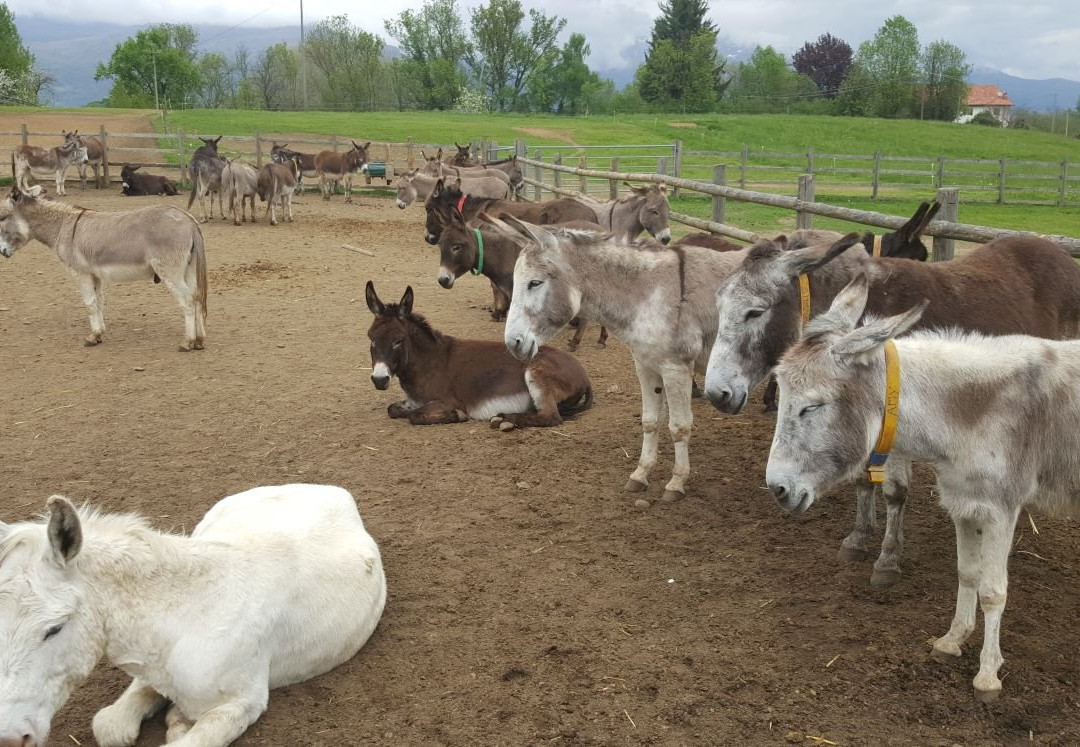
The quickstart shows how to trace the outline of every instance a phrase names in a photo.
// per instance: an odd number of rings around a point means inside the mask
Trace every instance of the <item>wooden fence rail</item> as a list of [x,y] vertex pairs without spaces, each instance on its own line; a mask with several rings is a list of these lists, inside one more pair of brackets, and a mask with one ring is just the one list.
[[[553,185],[545,184],[538,178],[543,170],[573,174],[582,177],[607,180],[613,189],[622,181],[664,183],[719,198],[748,202],[796,211],[797,215],[808,216],[816,215],[840,219],[853,223],[896,230],[905,224],[909,218],[831,205],[804,199],[736,188],[719,183],[713,183],[650,173],[637,173],[584,169],[555,164],[527,158],[518,158],[524,164],[535,168],[534,178],[526,178],[539,196],[544,191],[554,192]],[[960,223],[948,220],[935,220],[922,232],[935,238],[935,260],[949,255],[949,241],[954,240],[984,243],[1001,236],[1018,235],[1038,236],[1060,243],[1073,257],[1080,257],[1080,238],[1055,235],[1046,235]],[[746,241],[756,240],[756,235],[725,224],[707,221],[673,213],[672,218],[682,223]],[[939,191],[939,199],[943,200],[944,214],[954,216],[958,190],[945,188]]]

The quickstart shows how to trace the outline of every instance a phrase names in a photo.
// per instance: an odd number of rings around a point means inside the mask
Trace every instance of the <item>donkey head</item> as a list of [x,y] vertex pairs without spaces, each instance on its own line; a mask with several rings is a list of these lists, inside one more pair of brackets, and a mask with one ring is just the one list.
[[478,265],[478,246],[476,236],[473,230],[467,226],[463,216],[454,209],[449,215],[449,220],[442,228],[438,244],[440,248],[440,266],[437,278],[439,285],[447,289],[452,288],[456,279]]
[[844,480],[856,476],[865,465],[881,428],[885,388],[885,369],[882,349],[885,341],[908,330],[918,320],[926,306],[926,301],[900,315],[867,322],[863,327],[856,326],[865,309],[868,289],[867,275],[860,273],[836,296],[828,312],[810,321],[800,341],[785,354],[776,372],[779,386],[779,411],[766,471],[767,485],[783,509],[799,515],[813,503],[819,493]]
[[88,676],[103,652],[104,644],[95,628],[95,616],[89,608],[88,596],[75,560],[83,544],[80,517],[71,503],[61,496],[52,496],[46,504],[50,514],[47,524],[27,523],[8,525],[0,521],[0,647],[4,666],[0,667],[0,744],[42,747],[48,742],[51,720],[76,685]]
[[671,232],[669,222],[670,207],[667,194],[667,185],[663,183],[646,186],[634,186],[624,182],[631,190],[638,199],[640,204],[637,213],[637,220],[647,232],[666,246],[671,240]]
[[402,370],[409,360],[409,330],[408,323],[411,319],[414,296],[411,286],[407,287],[398,304],[384,304],[377,296],[373,283],[369,280],[366,285],[366,299],[369,310],[376,316],[367,333],[371,342],[372,373],[371,379],[375,387],[380,390],[387,389],[393,376]]
[[9,258],[31,239],[31,229],[27,219],[20,214],[20,209],[45,194],[44,190],[39,185],[35,185],[24,191],[16,185],[6,199],[0,203],[0,255]]
[[483,214],[481,218],[492,224],[501,233],[516,240],[523,247],[514,266],[512,301],[507,315],[504,337],[505,344],[512,355],[521,360],[528,360],[536,355],[541,345],[577,316],[581,301],[581,293],[575,276],[566,266],[559,237],[546,229],[519,220],[508,214],[501,214],[497,221]]
[[438,179],[425,203],[426,214],[425,233],[425,241],[429,244],[434,245],[438,244],[443,228],[451,219],[452,214],[458,211],[457,205],[463,195],[459,189],[448,187],[444,179]]
[[413,169],[412,171],[404,172],[397,175],[394,184],[397,200],[397,208],[404,209],[417,199],[417,191],[413,181],[420,169]]
[[353,170],[366,170],[366,166],[369,162],[368,151],[371,141],[369,141],[362,145],[357,144],[355,141],[351,141],[352,147],[346,155],[346,159]]
[[273,141],[270,152],[271,161],[281,164],[291,160],[293,157],[288,149],[288,143],[280,145]]
[[859,241],[858,234],[852,233],[831,244],[822,244],[795,250],[785,250],[786,237],[761,241],[750,249],[742,265],[726,279],[717,291],[716,304],[719,316],[717,335],[711,352],[706,375],[705,395],[721,412],[736,413],[742,410],[749,394],[768,374],[788,346],[798,339],[800,311],[797,277],[826,263]]
[[881,256],[886,257],[904,258],[919,261],[925,261],[930,254],[921,239],[921,234],[937,214],[941,206],[936,200],[932,205],[926,202],[922,203],[909,221],[894,233],[890,233],[882,235],[881,250]]
[[86,145],[81,135],[76,130],[71,132],[62,131],[64,139],[64,144],[61,148],[66,152],[73,152],[73,161],[78,164],[86,164],[89,160]]

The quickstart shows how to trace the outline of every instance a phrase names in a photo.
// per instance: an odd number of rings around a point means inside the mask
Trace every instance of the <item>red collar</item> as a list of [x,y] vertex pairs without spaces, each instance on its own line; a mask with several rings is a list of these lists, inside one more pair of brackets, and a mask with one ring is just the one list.
[[460,199],[457,204],[457,209],[459,213],[463,214],[463,210],[467,199],[467,195],[463,193]]

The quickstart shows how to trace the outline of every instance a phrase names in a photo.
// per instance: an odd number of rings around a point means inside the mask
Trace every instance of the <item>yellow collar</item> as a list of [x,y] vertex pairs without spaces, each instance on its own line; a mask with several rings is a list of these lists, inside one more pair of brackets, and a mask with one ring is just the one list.
[[881,254],[882,236],[875,234],[873,239],[872,256],[880,258]]
[[879,484],[884,482],[884,467],[892,447],[897,427],[900,395],[900,376],[899,359],[895,343],[891,338],[884,343],[886,370],[886,387],[885,404],[881,430],[876,444],[867,462],[867,476],[871,483]]
[[801,321],[804,326],[810,320],[811,306],[811,301],[809,279],[808,274],[799,274],[799,288]]

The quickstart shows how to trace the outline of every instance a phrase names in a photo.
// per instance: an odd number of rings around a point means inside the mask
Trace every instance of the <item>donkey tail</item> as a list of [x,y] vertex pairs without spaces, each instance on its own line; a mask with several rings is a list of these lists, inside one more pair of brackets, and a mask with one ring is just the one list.
[[196,196],[197,191],[199,191],[200,183],[200,172],[196,171],[192,180],[192,185],[187,206],[187,210],[190,211]]
[[192,244],[192,255],[195,263],[196,275],[196,299],[204,319],[207,314],[207,266],[204,240],[200,225],[195,224],[195,233]]
[[559,403],[558,408],[560,415],[565,416],[571,416],[582,412],[588,409],[593,403],[593,394],[591,384],[586,384],[585,392],[575,401],[569,400]]

